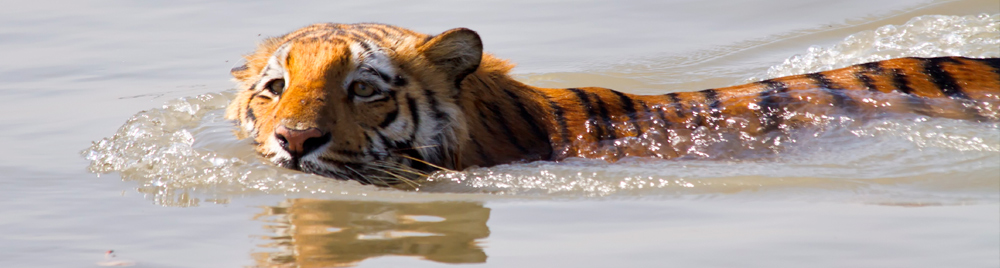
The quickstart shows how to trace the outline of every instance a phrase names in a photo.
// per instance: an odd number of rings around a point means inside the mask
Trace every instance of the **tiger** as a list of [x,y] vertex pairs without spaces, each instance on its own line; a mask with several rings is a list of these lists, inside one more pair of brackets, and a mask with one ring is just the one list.
[[[278,166],[333,178],[381,186],[417,185],[432,172],[538,161],[558,161],[573,157],[617,161],[626,157],[675,158],[691,156],[698,141],[693,135],[716,133],[744,143],[760,142],[743,147],[765,146],[789,131],[809,128],[849,115],[858,120],[904,114],[985,122],[1000,121],[1000,59],[955,57],[899,58],[861,64],[833,70],[769,79],[736,86],[654,95],[636,95],[599,87],[555,88],[534,87],[517,81],[509,74],[514,64],[485,52],[478,32],[458,27],[433,36],[396,26],[374,23],[342,24],[324,23],[307,26],[284,35],[263,40],[254,52],[244,56],[244,64],[230,70],[239,91],[226,109],[226,119],[236,122],[238,138],[249,139],[259,155]],[[722,142],[717,151],[736,150]]]

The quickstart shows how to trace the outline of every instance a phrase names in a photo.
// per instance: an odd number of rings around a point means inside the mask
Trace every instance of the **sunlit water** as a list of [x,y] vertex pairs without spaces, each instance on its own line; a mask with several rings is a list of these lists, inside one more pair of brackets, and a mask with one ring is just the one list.
[[[1000,134],[997,123],[981,123],[914,116],[901,116],[871,121],[859,126],[835,126],[807,132],[801,131],[776,142],[781,150],[764,157],[714,159],[710,157],[674,160],[628,158],[612,164],[601,160],[569,159],[564,161],[523,163],[434,174],[418,191],[473,193],[543,198],[617,197],[681,197],[691,195],[741,194],[768,198],[845,199],[869,202],[906,202],[940,204],[995,202],[1000,195],[1000,164]],[[141,190],[159,200],[173,200],[176,193],[195,193],[220,198],[251,194],[284,194],[303,197],[321,195],[401,195],[398,191],[382,189],[300,173],[276,167],[256,156],[247,141],[236,140],[233,123],[223,119],[223,109],[230,100],[232,91],[175,99],[161,108],[141,112],[130,119],[114,136],[97,142],[82,154],[92,162],[90,169],[97,173],[119,172],[124,179],[139,182]],[[814,47],[768,70],[767,78],[827,70],[854,64],[897,57],[958,55],[972,57],[1000,57],[1000,14],[977,16],[920,16],[903,25],[891,25],[851,35],[832,47]],[[710,133],[699,138],[708,143],[711,137]]]

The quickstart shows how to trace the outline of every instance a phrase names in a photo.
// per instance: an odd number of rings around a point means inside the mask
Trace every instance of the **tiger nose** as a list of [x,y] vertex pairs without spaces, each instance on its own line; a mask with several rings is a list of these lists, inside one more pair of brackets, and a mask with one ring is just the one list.
[[311,128],[300,130],[290,129],[284,126],[278,126],[275,132],[275,136],[282,148],[296,157],[300,157],[307,154],[321,146],[330,140],[329,135],[324,133],[316,128]]

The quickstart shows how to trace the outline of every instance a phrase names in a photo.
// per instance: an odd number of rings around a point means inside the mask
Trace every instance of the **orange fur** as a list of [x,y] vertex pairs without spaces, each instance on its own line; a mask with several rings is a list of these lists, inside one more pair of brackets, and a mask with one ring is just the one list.
[[[731,87],[645,96],[627,94],[603,88],[550,89],[533,87],[514,80],[508,74],[513,65],[483,52],[478,34],[462,27],[432,37],[394,26],[375,24],[317,24],[262,42],[256,51],[246,56],[246,64],[231,71],[241,90],[227,110],[227,118],[240,121],[242,135],[253,139],[258,152],[282,166],[333,177],[382,185],[404,182],[421,177],[438,168],[454,169],[536,160],[557,160],[569,157],[601,158],[612,161],[629,156],[672,158],[688,155],[697,144],[696,135],[728,135],[746,140],[765,140],[772,133],[821,124],[837,115],[863,119],[901,113],[981,121],[1000,120],[1000,72],[997,59],[941,58],[900,58],[817,73],[784,77]],[[283,136],[274,134],[278,126],[293,132],[325,133],[322,137],[309,136],[305,145],[288,147]],[[324,148],[320,151],[299,151],[290,148]]]

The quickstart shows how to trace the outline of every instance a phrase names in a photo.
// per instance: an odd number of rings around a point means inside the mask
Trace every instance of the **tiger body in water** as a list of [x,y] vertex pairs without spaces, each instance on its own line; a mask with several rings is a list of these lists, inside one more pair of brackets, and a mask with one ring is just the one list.
[[[655,95],[636,95],[595,87],[557,89],[535,87],[516,81],[508,74],[513,65],[483,52],[478,33],[462,27],[431,36],[384,24],[315,24],[263,42],[256,51],[246,56],[246,64],[231,70],[240,90],[227,109],[227,118],[238,122],[240,136],[251,139],[257,152],[277,165],[330,177],[380,185],[414,182],[434,171],[444,169],[459,170],[473,166],[489,166],[522,161],[559,160],[571,157],[595,158],[613,161],[628,156],[674,158],[699,153],[694,133],[724,133],[740,143],[766,143],[778,133],[823,124],[842,115],[858,121],[894,114],[907,114],[992,122],[1000,120],[1000,58],[980,59],[958,57],[902,58],[856,65],[830,71],[776,78],[737,86]],[[737,150],[748,146],[740,144],[715,150]]]

